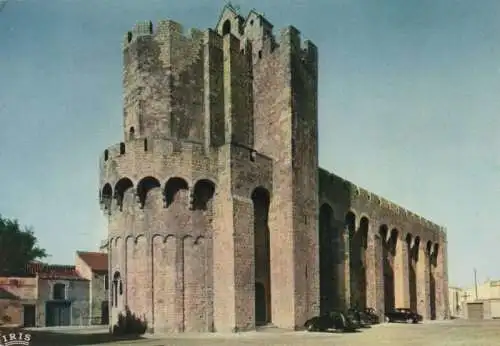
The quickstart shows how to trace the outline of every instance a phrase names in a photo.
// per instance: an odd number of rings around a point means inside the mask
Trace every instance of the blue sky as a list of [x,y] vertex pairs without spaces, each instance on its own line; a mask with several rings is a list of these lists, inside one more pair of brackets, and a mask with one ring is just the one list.
[[[252,6],[264,13],[277,29],[292,23],[319,46],[320,58],[319,110],[320,124],[320,162],[322,166],[448,228],[450,284],[472,285],[473,267],[477,267],[479,280],[500,277],[500,229],[496,221],[499,195],[500,138],[500,2],[493,0],[472,1],[448,0],[364,1],[360,0],[270,1],[233,1],[245,15]],[[0,159],[3,167],[0,171],[0,213],[34,227],[41,244],[52,255],[50,262],[73,263],[76,249],[94,249],[106,235],[106,221],[98,207],[98,156],[108,146],[120,141],[122,121],[121,75],[122,71],[121,39],[137,20],[173,19],[189,27],[205,28],[214,26],[224,1],[70,0],[10,0],[0,15]]]

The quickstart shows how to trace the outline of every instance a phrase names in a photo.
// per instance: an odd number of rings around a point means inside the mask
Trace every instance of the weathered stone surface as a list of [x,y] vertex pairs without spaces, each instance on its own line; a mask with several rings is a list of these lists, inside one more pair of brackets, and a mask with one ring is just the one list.
[[[100,162],[100,195],[102,207],[109,217],[109,244],[111,291],[111,323],[115,323],[119,312],[128,307],[139,318],[146,321],[151,331],[241,331],[255,328],[256,324],[269,323],[288,329],[301,328],[307,319],[328,308],[342,308],[349,304],[370,305],[383,311],[387,296],[383,273],[402,268],[391,282],[398,303],[410,304],[409,260],[406,239],[419,237],[420,246],[439,244],[441,249],[446,246],[446,236],[438,227],[318,167],[317,48],[310,42],[302,43],[299,31],[291,26],[283,30],[278,38],[273,37],[271,24],[253,10],[245,20],[227,5],[215,29],[183,35],[181,25],[171,21],[162,21],[154,28],[151,23],[140,23],[124,39],[124,141],[105,150]],[[434,253],[434,268],[418,273],[429,273],[429,282],[436,281],[437,309],[444,309],[446,277],[445,250]],[[320,242],[318,224],[323,204],[330,208],[331,215]],[[383,223],[388,231],[382,234],[378,231]],[[419,285],[425,274],[416,275]]]

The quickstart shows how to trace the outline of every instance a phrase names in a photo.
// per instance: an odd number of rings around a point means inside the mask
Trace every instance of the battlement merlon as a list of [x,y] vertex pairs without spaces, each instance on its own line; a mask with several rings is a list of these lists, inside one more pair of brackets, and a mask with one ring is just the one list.
[[194,28],[190,29],[185,33],[182,25],[181,24],[171,20],[159,20],[155,27],[151,21],[140,21],[136,23],[132,30],[126,33],[123,42],[123,48],[125,49],[137,40],[138,38],[146,36],[151,36],[155,38],[159,41],[166,41],[172,37],[181,37],[185,39],[190,39],[199,41],[203,35],[203,31]]
[[[303,63],[316,66],[318,61],[318,48],[312,41],[308,40],[302,41],[300,30],[293,26],[289,26],[281,29],[277,40],[273,33],[273,26],[262,16],[252,10],[244,24],[243,33],[238,29],[231,29],[230,33],[240,41],[240,49],[245,48],[249,43],[253,43],[255,55],[260,53],[259,59],[264,58],[266,54],[273,53],[276,48],[288,48],[292,53],[296,53],[301,59]],[[204,37],[204,44],[210,44],[208,37],[214,38],[215,35],[224,36],[227,34],[222,28],[208,29],[203,30],[195,29],[189,29],[185,35],[183,25],[171,20],[160,20],[155,27],[151,21],[143,21],[137,22],[133,29],[125,34],[123,45],[123,49],[127,48],[141,37],[153,37],[159,42],[167,42],[172,38],[176,37],[182,40],[191,40],[199,42]],[[262,29],[256,30],[252,28],[247,29],[247,26],[256,26],[251,20],[247,20],[253,16],[260,19]]]
[[341,182],[343,186],[350,194],[352,199],[363,198],[366,202],[373,201],[382,207],[386,208],[393,211],[396,214],[404,215],[414,222],[433,230],[442,239],[446,240],[446,228],[435,223],[387,199],[360,187],[352,182],[334,174],[320,167],[319,170],[320,180],[326,181],[322,184],[328,186],[332,183],[324,179],[329,179],[332,181]]
[[310,40],[306,40],[302,41],[301,33],[296,27],[292,26],[288,26],[280,30],[280,36],[277,41],[277,45],[283,49],[285,47],[289,48],[292,54],[297,54],[301,59],[305,63],[311,65],[316,65],[318,61],[318,49],[316,45]]

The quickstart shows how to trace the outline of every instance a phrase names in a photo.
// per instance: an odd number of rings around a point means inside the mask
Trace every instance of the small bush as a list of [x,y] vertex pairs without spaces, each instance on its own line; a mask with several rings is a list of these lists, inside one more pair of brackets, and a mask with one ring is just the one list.
[[118,317],[118,322],[113,328],[113,335],[141,335],[145,333],[147,329],[147,322],[142,320],[135,315],[130,310],[127,305],[125,309],[125,313],[120,313]]

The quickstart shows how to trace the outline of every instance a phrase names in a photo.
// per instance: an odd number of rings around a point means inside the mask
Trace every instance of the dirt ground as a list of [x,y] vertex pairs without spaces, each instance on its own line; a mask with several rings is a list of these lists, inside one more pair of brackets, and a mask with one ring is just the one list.
[[93,328],[80,328],[40,330],[41,329],[31,331],[33,338],[31,345],[35,346],[50,345],[72,346],[81,345],[100,345],[104,346],[123,345],[168,346],[253,345],[259,346],[282,345],[312,346],[325,345],[347,346],[368,345],[406,345],[410,346],[457,345],[472,346],[476,345],[489,346],[500,345],[500,320],[492,321],[469,321],[455,320],[453,321],[429,322],[417,325],[397,324],[383,324],[351,334],[323,333],[292,332],[275,329],[266,329],[262,331],[237,334],[183,334],[164,336],[151,336],[144,338],[132,340],[112,341],[105,330]]

